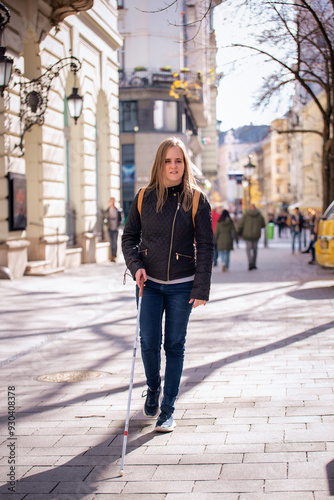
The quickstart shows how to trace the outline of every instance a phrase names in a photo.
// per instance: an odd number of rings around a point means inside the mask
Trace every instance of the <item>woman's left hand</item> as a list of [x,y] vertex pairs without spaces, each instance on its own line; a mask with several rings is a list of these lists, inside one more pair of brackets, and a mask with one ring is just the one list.
[[201,305],[206,305],[206,301],[204,300],[194,299],[190,299],[189,303],[191,303],[194,305],[191,307],[195,308]]

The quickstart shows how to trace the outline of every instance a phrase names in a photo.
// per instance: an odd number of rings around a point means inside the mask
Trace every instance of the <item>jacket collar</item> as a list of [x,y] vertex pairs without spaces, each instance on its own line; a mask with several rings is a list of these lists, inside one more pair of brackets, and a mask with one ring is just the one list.
[[168,192],[168,196],[169,196],[175,193],[179,193],[182,192],[183,188],[183,183],[178,184],[180,185],[169,187],[167,188]]

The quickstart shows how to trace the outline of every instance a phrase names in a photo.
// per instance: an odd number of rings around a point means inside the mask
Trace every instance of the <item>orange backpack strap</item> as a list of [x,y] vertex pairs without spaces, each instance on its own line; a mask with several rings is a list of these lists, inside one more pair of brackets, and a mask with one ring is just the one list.
[[200,196],[200,191],[196,189],[194,192],[192,208],[192,218],[194,229],[195,227],[195,217],[197,212]]
[[146,189],[146,186],[139,191],[137,203],[137,207],[141,220],[141,215],[142,205],[144,193]]

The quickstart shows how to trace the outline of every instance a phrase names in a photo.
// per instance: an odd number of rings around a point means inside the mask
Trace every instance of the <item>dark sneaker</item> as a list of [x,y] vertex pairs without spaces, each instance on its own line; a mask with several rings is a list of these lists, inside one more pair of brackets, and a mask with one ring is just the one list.
[[157,416],[159,411],[159,406],[160,388],[157,390],[151,390],[148,386],[146,393],[142,393],[144,398],[146,395],[146,400],[144,406],[144,412],[145,416],[149,418],[153,418]]
[[175,425],[174,419],[172,414],[170,415],[162,411],[157,421],[155,429],[158,432],[170,432],[174,430],[176,423]]

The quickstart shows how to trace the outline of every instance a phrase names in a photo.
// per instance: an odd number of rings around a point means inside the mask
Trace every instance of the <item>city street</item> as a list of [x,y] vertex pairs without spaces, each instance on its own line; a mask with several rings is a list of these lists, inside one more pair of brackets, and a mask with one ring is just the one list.
[[319,500],[334,496],[334,313],[334,271],[309,264],[310,254],[291,254],[290,236],[269,241],[267,249],[260,241],[257,270],[248,271],[244,241],[231,254],[230,272],[222,273],[220,264],[213,268],[211,296],[208,305],[193,310],[189,324],[183,377],[175,414],[177,425],[173,433],[159,434],[154,432],[155,420],[143,416],[145,381],[138,344],[127,451],[123,478],[119,474],[136,324],[134,283],[129,276],[123,285],[124,262],[85,265],[45,277],[24,277],[11,281],[1,280],[0,368],[1,380],[1,455],[0,498],[15,500],[91,499],[196,500],[262,500]]

